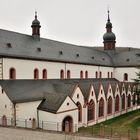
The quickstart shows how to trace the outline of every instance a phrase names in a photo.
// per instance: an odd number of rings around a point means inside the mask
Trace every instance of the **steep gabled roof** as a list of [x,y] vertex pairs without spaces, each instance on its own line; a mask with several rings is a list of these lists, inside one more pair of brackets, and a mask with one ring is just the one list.
[[38,109],[51,112],[54,113],[56,113],[59,108],[62,104],[66,98],[66,97],[71,95],[73,92],[77,84],[82,91],[84,98],[87,99],[89,95],[90,89],[90,87],[92,84],[95,91],[96,100],[98,97],[100,84],[102,84],[105,91],[108,87],[108,83],[110,83],[112,87],[113,90],[115,90],[115,84],[117,84],[121,86],[122,89],[122,83],[121,83],[117,80],[113,78],[114,79],[109,79],[105,78],[99,79],[93,78],[95,79],[72,79],[62,80],[58,79],[38,80],[0,80],[0,84],[6,93],[10,100],[14,103],[22,103],[27,102],[38,101],[38,100],[42,101],[40,105],[39,104]]
[[54,96],[58,95],[63,96],[67,96],[72,89],[74,88],[73,84],[69,84],[61,83],[61,80],[2,80],[1,79],[0,84],[9,97],[12,102],[17,103],[33,101],[38,100],[46,99],[46,97]]
[[45,97],[47,98],[42,100],[42,101],[38,107],[39,110],[48,111],[46,112],[56,113],[57,111],[60,107],[66,98],[68,96],[65,94],[50,94],[52,95]]
[[[40,60],[57,61],[61,62],[78,63],[86,64],[99,65],[103,65],[108,66],[112,65],[110,58],[106,53],[96,50],[93,49],[93,47],[89,47],[79,46],[61,42],[48,39],[40,38],[40,40],[37,40],[35,39],[31,36],[14,32],[4,30],[0,29],[0,56],[7,57],[14,57],[28,59],[35,59]],[[8,45],[9,43],[9,47]],[[104,61],[103,59],[104,57]]]
[[140,60],[137,56],[136,58],[136,53],[140,53],[140,49],[131,49],[127,50],[123,49],[123,51],[117,51],[117,46],[115,51],[106,51],[101,48],[94,47],[80,46],[61,42],[53,40],[41,38],[37,40],[33,37],[29,35],[22,34],[10,31],[0,29],[0,56],[2,57],[19,58],[37,60],[43,60],[52,61],[63,62],[74,63],[91,65],[110,66],[139,66],[140,64]]

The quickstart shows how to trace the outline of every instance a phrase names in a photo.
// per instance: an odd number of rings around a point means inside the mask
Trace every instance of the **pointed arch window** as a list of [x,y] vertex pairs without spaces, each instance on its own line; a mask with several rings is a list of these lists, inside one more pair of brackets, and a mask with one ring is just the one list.
[[67,70],[67,79],[70,79],[71,78],[71,74],[70,70]]
[[134,92],[133,97],[133,106],[137,105],[136,104],[136,94]]
[[39,79],[39,71],[36,67],[36,69],[34,69],[34,79]]
[[99,77],[102,78],[102,72],[100,70]]
[[91,100],[88,106],[88,121],[96,120],[95,119],[95,104],[93,100]]
[[131,106],[131,97],[129,93],[127,100],[127,107],[130,108]]
[[88,78],[88,71],[85,71],[85,78]]
[[125,107],[125,94],[123,94],[122,97],[122,108],[124,111]]
[[111,72],[111,78],[113,78],[113,72]]
[[98,113],[99,117],[103,117],[104,115],[104,101],[102,97],[99,102],[99,115]]
[[98,72],[96,70],[95,77],[98,78]]
[[63,68],[60,72],[60,79],[64,79],[64,71]]
[[43,69],[42,73],[42,77],[43,79],[47,79],[47,70],[45,69]]
[[109,79],[110,77],[110,73],[108,71],[107,76]]
[[124,81],[128,81],[128,74],[126,73],[124,73]]
[[112,114],[112,99],[111,95],[108,99],[108,103],[107,114]]
[[80,74],[80,78],[83,79],[83,71],[81,69]]
[[16,79],[16,69],[14,68],[10,68],[9,73],[9,79]]
[[119,106],[120,102],[119,99],[119,95],[117,95],[115,99],[115,112],[118,112],[119,110]]
[[81,122],[82,122],[82,107],[80,103],[78,102],[77,101],[78,113],[78,121]]

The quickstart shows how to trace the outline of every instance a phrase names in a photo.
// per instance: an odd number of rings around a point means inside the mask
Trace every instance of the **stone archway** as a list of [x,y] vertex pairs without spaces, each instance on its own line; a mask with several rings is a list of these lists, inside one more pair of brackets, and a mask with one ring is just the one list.
[[69,132],[73,132],[73,121],[72,117],[68,116],[66,117],[65,117],[62,123],[62,131],[69,133]]
[[2,117],[2,126],[7,126],[7,118],[4,114]]

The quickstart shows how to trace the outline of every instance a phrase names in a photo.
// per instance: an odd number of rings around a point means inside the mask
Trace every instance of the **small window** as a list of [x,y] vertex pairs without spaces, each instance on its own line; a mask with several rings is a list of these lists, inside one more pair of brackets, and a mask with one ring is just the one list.
[[47,79],[47,70],[45,69],[43,69],[42,73],[42,77],[43,79]]
[[96,70],[95,77],[98,78],[98,72]]
[[63,55],[63,51],[59,51],[59,54],[62,55]]
[[76,56],[79,57],[80,56],[77,52]]
[[7,105],[5,103],[5,108],[7,108]]
[[10,68],[9,73],[9,79],[16,79],[16,72],[15,68]]
[[103,93],[102,89],[101,91],[101,95]]
[[80,71],[80,78],[83,79],[83,71]]
[[108,71],[107,76],[109,79],[110,77],[110,73]]
[[102,78],[102,72],[100,70],[100,78]]
[[111,72],[111,78],[113,78],[113,72]]
[[39,70],[38,69],[34,69],[34,79],[39,79]]
[[60,73],[60,79],[64,79],[64,70],[61,70]]
[[40,52],[41,52],[41,48],[37,48],[37,51]]
[[69,106],[69,102],[68,101],[67,106]]
[[124,81],[128,81],[128,74],[126,73],[124,73]]
[[71,77],[71,73],[69,69],[67,72],[67,79],[70,79]]
[[7,47],[9,48],[13,48],[12,47],[11,43],[7,43]]
[[93,96],[93,90],[91,95]]
[[2,88],[1,91],[2,95],[4,92],[4,90]]
[[86,71],[85,74],[85,78],[88,78],[88,71]]
[[77,94],[77,98],[79,98],[79,94]]

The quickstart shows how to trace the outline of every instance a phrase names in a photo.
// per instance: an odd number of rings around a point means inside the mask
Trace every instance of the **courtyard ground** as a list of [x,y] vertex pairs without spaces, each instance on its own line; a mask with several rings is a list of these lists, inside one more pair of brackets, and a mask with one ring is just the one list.
[[108,139],[94,138],[88,137],[84,137],[71,135],[61,134],[49,132],[43,131],[45,132],[39,131],[28,130],[24,129],[14,128],[0,127],[0,140],[110,140]]

